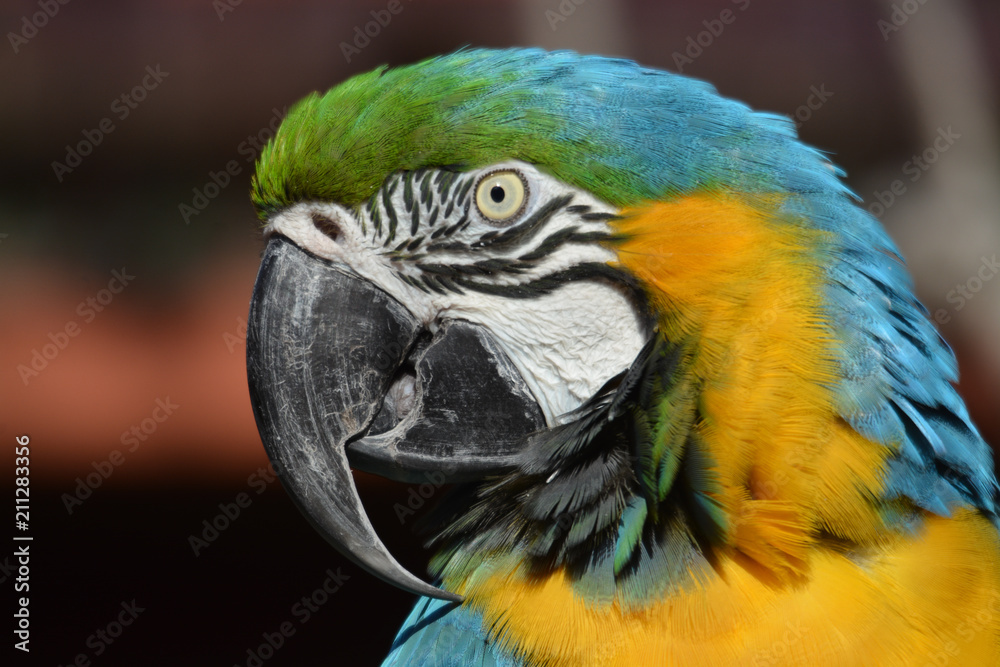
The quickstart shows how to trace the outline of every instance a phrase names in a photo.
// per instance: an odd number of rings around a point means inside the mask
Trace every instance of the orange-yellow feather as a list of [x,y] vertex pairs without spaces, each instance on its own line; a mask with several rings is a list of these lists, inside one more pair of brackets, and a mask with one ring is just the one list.
[[718,576],[638,611],[625,611],[616,603],[601,607],[589,605],[576,595],[563,570],[543,579],[534,579],[521,572],[494,575],[472,586],[460,586],[455,590],[470,597],[468,603],[481,612],[493,638],[504,646],[532,656],[535,663],[554,667],[588,665],[633,667],[637,665],[994,665],[1000,660],[1000,577],[995,556],[999,547],[995,530],[987,519],[966,510],[949,519],[931,516],[914,536],[897,536],[867,554],[850,556],[827,548],[813,552],[808,578],[777,586],[736,555],[725,556],[718,564]]
[[692,372],[703,384],[701,422],[695,426],[715,464],[723,493],[719,500],[732,518],[732,545],[779,574],[800,571],[817,528],[849,539],[877,539],[884,526],[871,502],[882,490],[882,464],[889,448],[865,439],[842,422],[834,409],[832,389],[837,379],[837,347],[821,303],[821,280],[829,236],[778,212],[784,198],[701,194],[625,212],[616,230],[626,238],[618,248],[619,262],[646,284],[666,339],[694,339],[698,348]]

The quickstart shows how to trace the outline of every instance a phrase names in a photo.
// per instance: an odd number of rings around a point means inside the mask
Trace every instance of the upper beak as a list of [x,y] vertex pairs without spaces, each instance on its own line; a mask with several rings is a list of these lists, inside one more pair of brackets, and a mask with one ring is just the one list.
[[414,481],[431,472],[444,472],[452,482],[512,469],[529,435],[544,425],[540,410],[514,366],[484,329],[464,322],[444,324],[432,337],[401,303],[347,267],[308,254],[283,237],[275,235],[267,245],[254,289],[248,318],[247,361],[251,399],[258,428],[266,450],[285,487],[314,527],[339,551],[376,576],[416,594],[456,601],[462,597],[429,585],[406,570],[388,553],[364,512],[348,464],[396,479]]

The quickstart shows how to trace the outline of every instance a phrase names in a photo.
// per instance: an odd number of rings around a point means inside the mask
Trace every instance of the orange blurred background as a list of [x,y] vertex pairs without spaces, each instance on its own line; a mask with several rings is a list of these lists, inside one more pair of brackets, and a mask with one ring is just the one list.
[[[17,435],[30,435],[35,596],[32,658],[68,664],[80,653],[104,664],[248,664],[266,634],[289,620],[298,631],[263,661],[266,665],[378,664],[413,599],[351,566],[316,536],[274,482],[257,487],[267,461],[257,435],[246,388],[244,336],[248,303],[262,246],[247,195],[256,146],[276,114],[300,97],[383,63],[400,64],[467,45],[566,48],[621,56],[709,80],[724,94],[797,119],[804,140],[832,153],[867,206],[881,201],[880,215],[910,260],[918,291],[959,356],[964,397],[988,441],[1000,443],[1000,280],[983,267],[1000,248],[997,83],[1000,79],[1000,6],[990,0],[928,3],[851,0],[835,3],[731,1],[660,3],[641,0],[508,1],[400,0],[400,11],[365,40],[357,36],[389,5],[385,0],[330,3],[206,1],[73,3],[16,0],[0,9],[6,44],[0,46],[0,314],[0,429],[9,445]],[[427,560],[407,521],[399,521],[393,506],[407,501],[409,488],[358,475],[376,527],[399,559],[419,573]],[[322,584],[327,567],[349,575],[340,592],[306,624],[292,612],[294,602]],[[149,608],[99,655],[90,638],[133,596]],[[242,492],[254,502],[199,554],[191,541]],[[960,136],[915,181],[905,166],[949,126]],[[95,471],[101,483],[79,504],[67,499]],[[5,480],[13,480],[13,452],[0,465]],[[82,142],[93,145],[78,161],[67,153]],[[906,193],[889,197],[895,180],[904,180]],[[219,176],[235,159],[235,176]],[[736,18],[718,29],[725,10]],[[0,566],[4,591],[12,581]]]

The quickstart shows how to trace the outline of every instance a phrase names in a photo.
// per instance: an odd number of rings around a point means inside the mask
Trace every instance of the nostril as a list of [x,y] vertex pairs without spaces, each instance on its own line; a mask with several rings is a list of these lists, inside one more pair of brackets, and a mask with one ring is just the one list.
[[342,234],[339,225],[328,217],[319,213],[312,213],[311,218],[316,228],[332,240],[338,242]]
[[399,373],[389,388],[387,398],[391,399],[397,418],[401,420],[407,416],[414,408],[416,401],[416,376],[414,368],[408,364]]

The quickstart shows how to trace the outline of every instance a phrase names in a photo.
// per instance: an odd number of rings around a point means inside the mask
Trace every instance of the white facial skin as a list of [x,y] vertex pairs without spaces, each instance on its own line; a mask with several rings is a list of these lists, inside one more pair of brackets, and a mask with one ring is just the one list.
[[[629,367],[650,335],[626,290],[602,280],[575,280],[560,286],[549,294],[518,298],[475,291],[428,293],[403,280],[400,275],[421,276],[417,263],[466,264],[490,258],[516,258],[538,247],[551,234],[574,226],[581,232],[609,231],[604,219],[581,220],[581,214],[566,209],[585,206],[590,213],[616,214],[616,210],[584,191],[569,186],[524,163],[511,161],[466,173],[478,181],[470,187],[469,225],[450,237],[452,241],[470,244],[487,233],[515,228],[547,202],[570,193],[573,200],[552,215],[537,234],[515,248],[463,250],[435,249],[425,242],[419,258],[393,257],[392,250],[411,236],[410,223],[403,200],[403,188],[397,186],[390,199],[400,213],[396,236],[389,245],[375,231],[371,216],[363,207],[353,210],[328,202],[301,202],[271,217],[264,235],[282,234],[313,255],[344,264],[394,297],[432,332],[446,320],[464,320],[481,325],[490,331],[518,369],[536,399],[550,427],[562,422],[561,416],[579,407],[612,377]],[[485,276],[479,281],[502,285],[522,284],[584,262],[613,263],[615,253],[595,242],[567,242],[523,272]],[[528,186],[522,212],[499,224],[486,218],[478,210],[475,194],[480,176],[503,170],[515,171]],[[320,230],[314,220],[318,217],[334,224],[336,240]],[[455,220],[462,213],[456,209],[449,220]],[[416,236],[429,232],[421,229]]]

